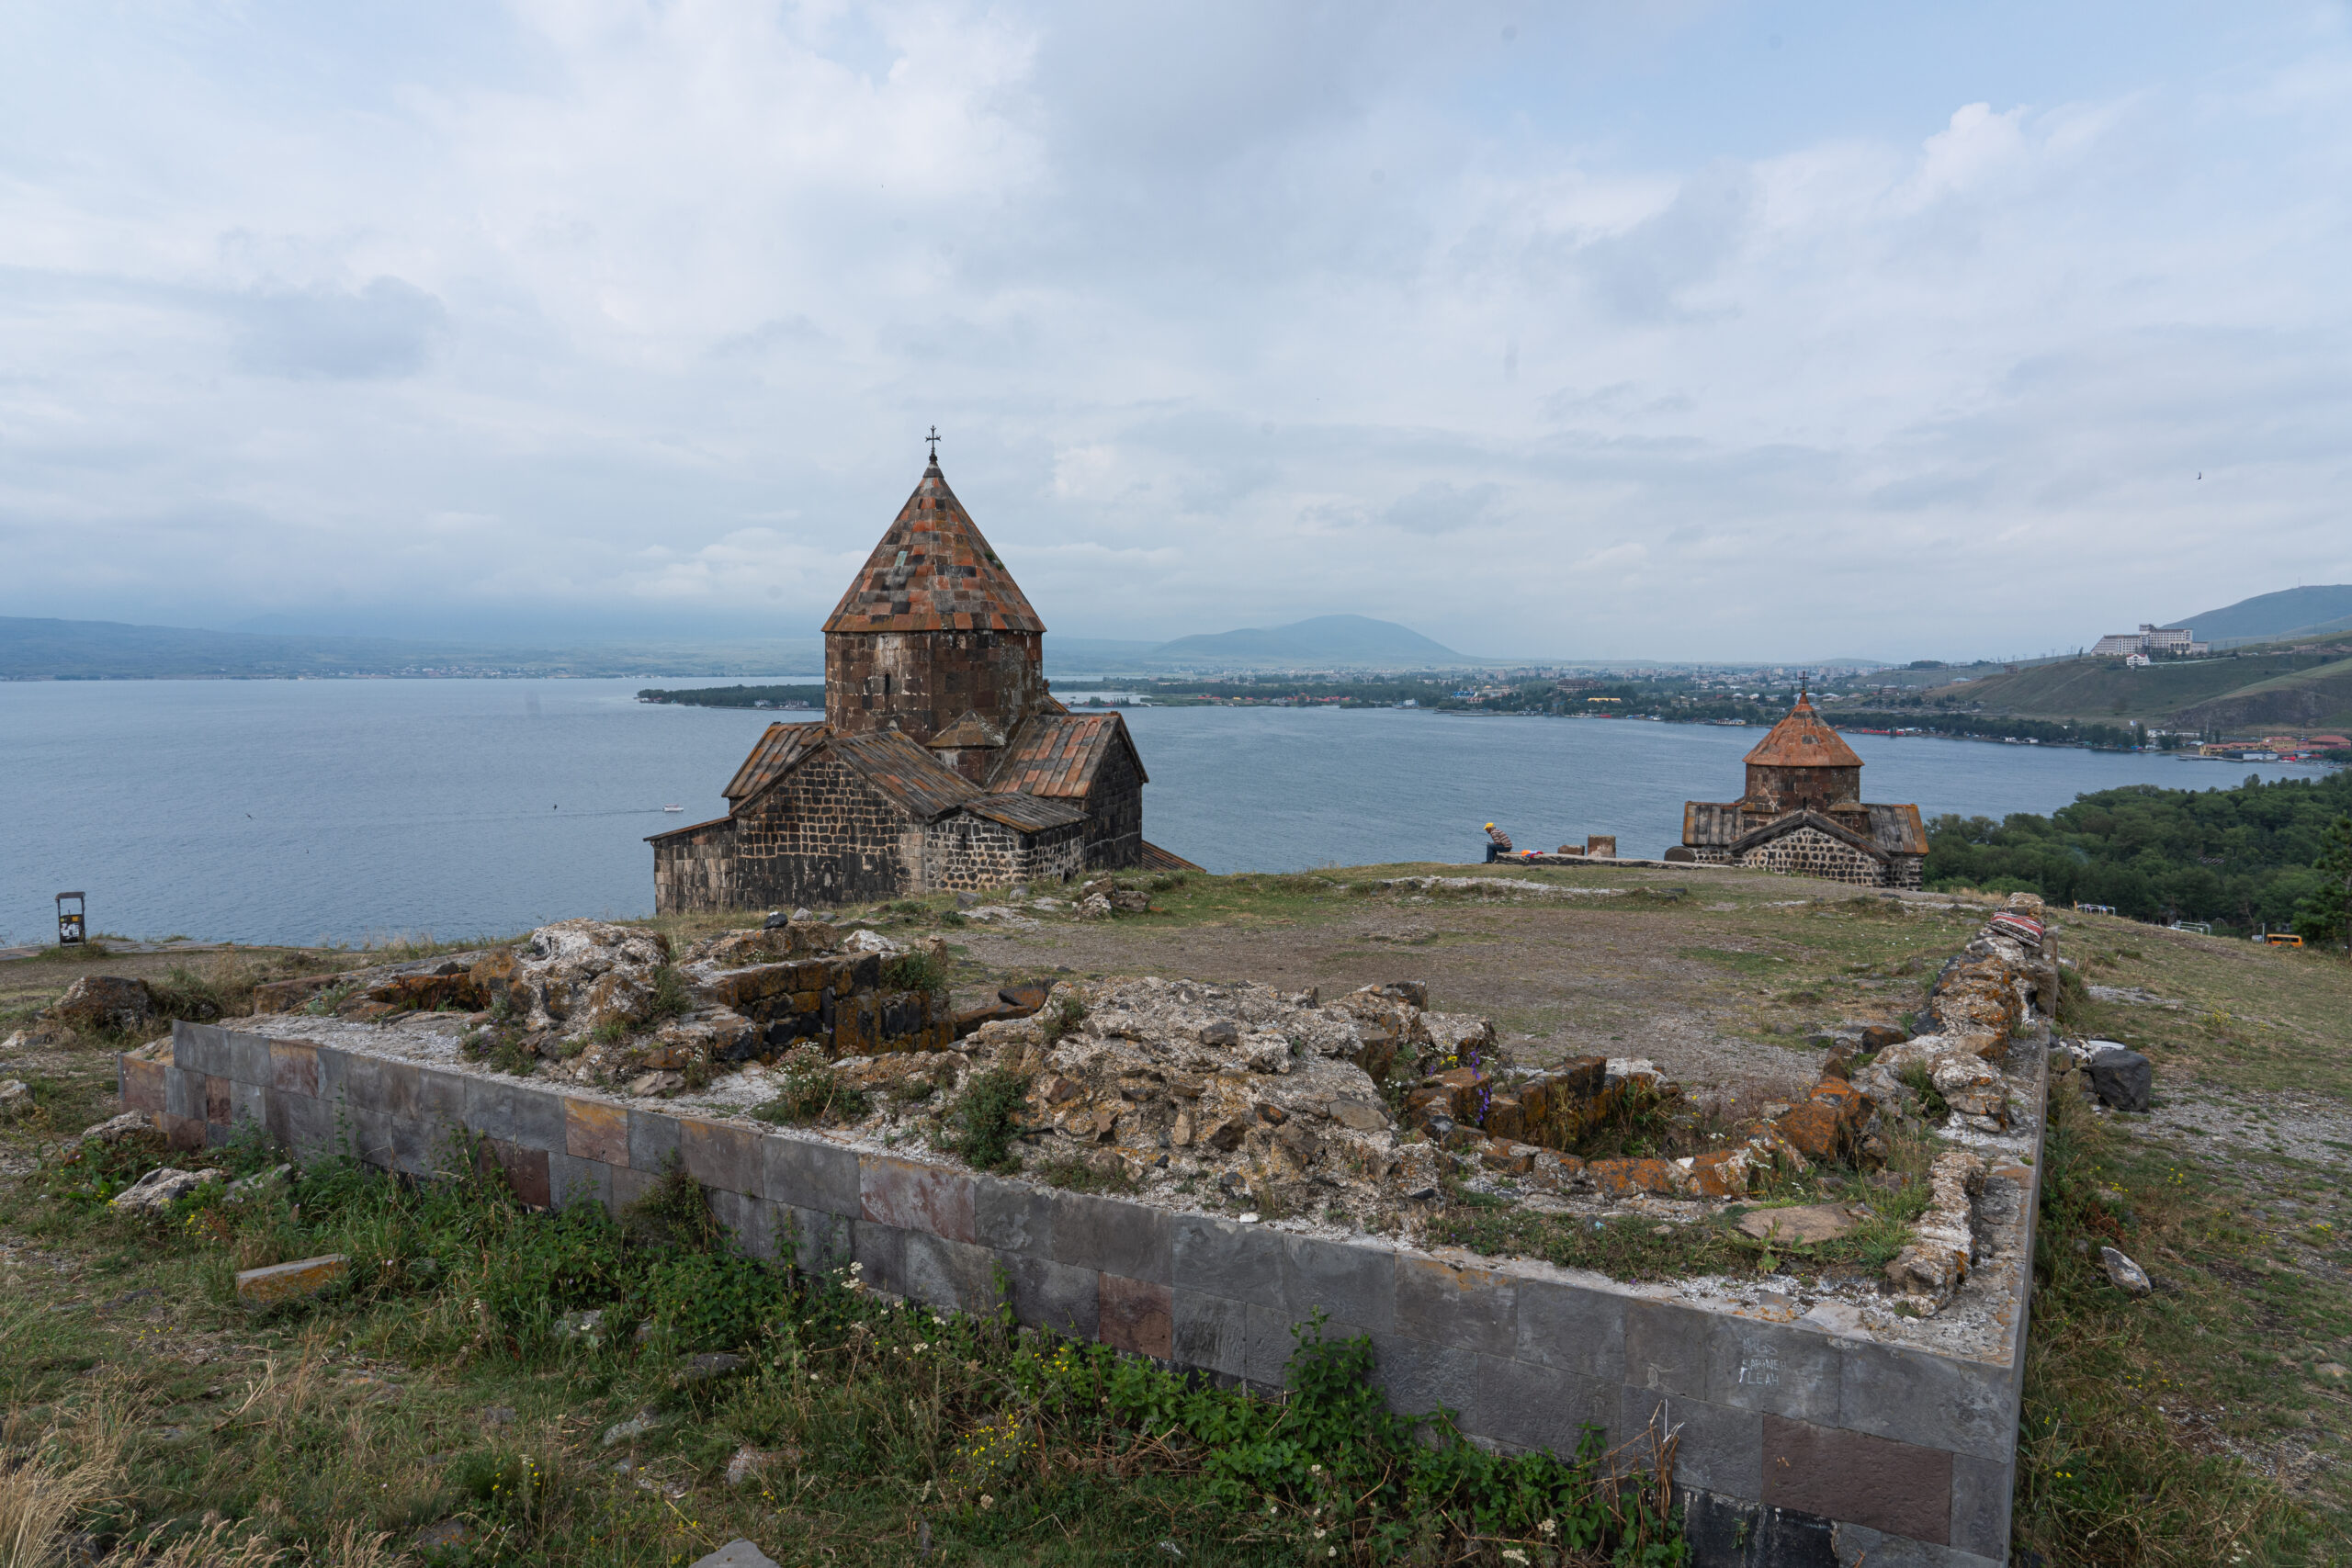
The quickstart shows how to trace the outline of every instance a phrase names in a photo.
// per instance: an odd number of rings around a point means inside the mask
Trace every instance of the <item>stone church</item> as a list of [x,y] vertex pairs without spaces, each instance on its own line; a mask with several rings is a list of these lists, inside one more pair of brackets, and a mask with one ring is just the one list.
[[825,625],[825,719],[770,726],[726,788],[728,816],[652,837],[659,913],[838,904],[900,895],[1069,878],[1086,872],[1189,864],[1143,840],[1140,791],[1148,777],[1121,715],[1073,715],[1051,695],[1042,671],[1043,623],[945,481],[935,457]]
[[1928,844],[1917,805],[1864,804],[1860,798],[1862,759],[1822,719],[1803,692],[1794,706],[1746,757],[1746,795],[1731,803],[1686,802],[1682,843],[1666,852],[1668,860],[1732,864],[1874,886],[1918,888]]

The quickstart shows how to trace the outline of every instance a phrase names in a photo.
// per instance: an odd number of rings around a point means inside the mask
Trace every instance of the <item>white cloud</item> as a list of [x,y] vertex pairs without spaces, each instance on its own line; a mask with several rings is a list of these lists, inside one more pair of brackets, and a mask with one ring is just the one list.
[[[2189,36],[2054,66],[2031,27],[1952,71],[1897,32],[1867,65],[1731,50],[1726,15],[1329,6],[532,3],[413,16],[396,34],[309,10],[183,11],[145,30],[60,5],[0,20],[0,612],[215,622],[335,601],[577,616],[741,615],[794,636],[812,628],[913,482],[930,423],[957,489],[1056,629],[1093,636],[1172,635],[1340,610],[1392,616],[1470,649],[1667,655],[1945,654],[2077,641],[2081,626],[2165,616],[2290,581],[2352,580],[2335,439],[2352,400],[2343,271],[2352,147],[2352,51],[2341,29],[2282,15],[2213,41]],[[1574,579],[1622,585],[1563,612]]]

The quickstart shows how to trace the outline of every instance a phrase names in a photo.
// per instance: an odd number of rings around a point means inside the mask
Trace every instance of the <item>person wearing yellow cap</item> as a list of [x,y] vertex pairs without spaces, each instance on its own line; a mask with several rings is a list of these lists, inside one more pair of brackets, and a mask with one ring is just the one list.
[[1508,834],[1500,830],[1494,822],[1485,824],[1485,830],[1489,841],[1487,847],[1486,862],[1491,863],[1512,852],[1513,844]]

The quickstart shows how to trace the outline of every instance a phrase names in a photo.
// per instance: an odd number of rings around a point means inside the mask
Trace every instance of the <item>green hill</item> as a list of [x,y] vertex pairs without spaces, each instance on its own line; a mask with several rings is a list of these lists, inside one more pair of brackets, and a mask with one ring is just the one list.
[[2301,649],[2256,650],[2198,660],[2163,661],[2135,670],[2114,659],[2079,659],[2027,666],[1936,689],[1928,699],[1937,706],[1971,707],[2032,717],[2097,721],[2134,721],[2158,728],[2238,730],[2267,728],[2340,728],[2352,721],[2352,649],[2331,645]]
[[2352,585],[2311,585],[2259,595],[2172,624],[2192,628],[2200,639],[2218,646],[2258,641],[2275,641],[2352,630]]

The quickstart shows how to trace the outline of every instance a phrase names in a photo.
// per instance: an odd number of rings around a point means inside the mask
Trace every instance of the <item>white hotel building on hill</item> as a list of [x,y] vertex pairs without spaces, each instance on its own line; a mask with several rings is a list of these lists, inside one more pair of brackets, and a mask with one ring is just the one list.
[[2193,657],[2210,653],[2210,645],[2194,641],[2190,628],[2165,628],[2143,623],[2135,634],[2112,634],[2103,637],[2091,650],[2091,657],[2142,656],[2164,655]]

